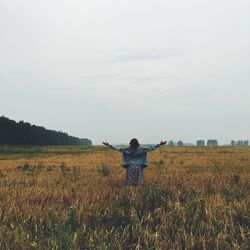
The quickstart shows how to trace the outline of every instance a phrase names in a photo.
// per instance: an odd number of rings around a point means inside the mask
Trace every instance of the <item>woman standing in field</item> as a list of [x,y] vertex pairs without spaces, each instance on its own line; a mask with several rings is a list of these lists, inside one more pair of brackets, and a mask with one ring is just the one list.
[[110,145],[107,141],[102,143],[106,146],[107,146],[112,149],[123,153],[122,166],[127,169],[126,170],[126,185],[135,185],[140,184],[144,181],[143,170],[148,166],[147,157],[147,152],[152,151],[156,149],[161,146],[166,144],[166,141],[161,141],[160,143],[153,146],[147,147],[141,147],[137,139],[135,138],[130,140],[130,146],[126,148],[120,148]]

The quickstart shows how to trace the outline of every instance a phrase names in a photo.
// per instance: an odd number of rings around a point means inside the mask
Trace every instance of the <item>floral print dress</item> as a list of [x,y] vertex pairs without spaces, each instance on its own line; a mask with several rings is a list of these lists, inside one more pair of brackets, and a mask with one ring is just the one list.
[[143,174],[144,168],[142,166],[138,165],[129,165],[126,169],[126,185],[133,185],[142,184],[144,179],[144,175]]

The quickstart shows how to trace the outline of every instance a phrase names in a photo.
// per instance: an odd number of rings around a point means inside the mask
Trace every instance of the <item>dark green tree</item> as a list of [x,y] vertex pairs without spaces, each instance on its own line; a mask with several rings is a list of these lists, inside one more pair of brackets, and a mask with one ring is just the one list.
[[64,145],[92,145],[91,140],[86,138],[81,138],[70,136],[66,133],[61,131],[49,130],[45,128],[40,126],[32,125],[29,123],[22,121],[18,122],[18,123],[6,117],[2,116],[0,118],[0,144],[15,145],[59,145],[57,146]]

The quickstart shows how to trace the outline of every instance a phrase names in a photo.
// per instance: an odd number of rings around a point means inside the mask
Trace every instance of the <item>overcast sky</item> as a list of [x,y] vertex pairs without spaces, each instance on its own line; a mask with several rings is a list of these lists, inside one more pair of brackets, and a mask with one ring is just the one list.
[[0,114],[17,121],[22,120],[51,129],[64,131],[74,136],[91,138],[94,144],[99,144],[104,140],[114,143],[128,142],[132,137],[137,137],[141,143],[155,143],[161,139],[194,142],[198,139],[218,139],[220,143],[226,143],[233,139],[250,139],[250,0],[244,0],[97,0],[43,0],[39,1],[29,0],[0,0]]

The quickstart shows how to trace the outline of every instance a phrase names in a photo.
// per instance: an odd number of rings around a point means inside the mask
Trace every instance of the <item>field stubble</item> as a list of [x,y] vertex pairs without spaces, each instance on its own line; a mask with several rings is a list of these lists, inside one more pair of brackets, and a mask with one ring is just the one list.
[[250,186],[250,148],[202,148],[182,147],[178,148],[164,147],[149,154],[149,166],[145,171],[145,183],[139,187],[125,187],[124,182],[125,171],[120,165],[121,155],[116,152],[95,147],[84,150],[78,147],[72,148],[52,148],[21,151],[9,149],[2,152],[0,163],[0,249],[7,249],[250,249],[250,198],[249,194]]

